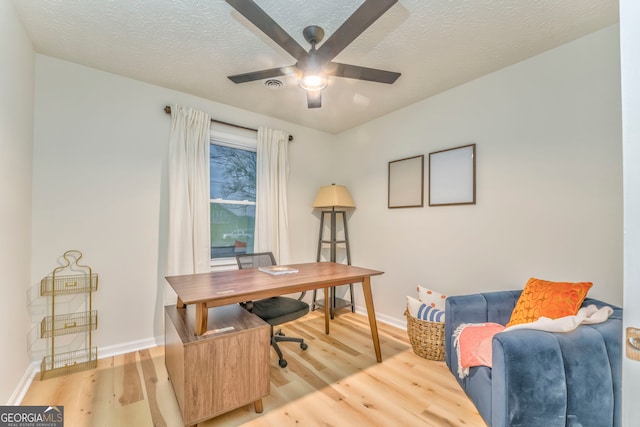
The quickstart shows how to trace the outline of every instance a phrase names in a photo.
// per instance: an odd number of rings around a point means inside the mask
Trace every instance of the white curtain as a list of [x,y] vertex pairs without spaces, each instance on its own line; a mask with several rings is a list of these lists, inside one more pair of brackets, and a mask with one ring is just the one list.
[[169,154],[169,198],[168,275],[203,273],[210,271],[210,242],[209,196],[210,180],[209,172],[210,134],[210,116],[206,113],[173,105],[171,109],[172,118]]
[[289,171],[288,148],[288,134],[282,131],[260,127],[257,134],[256,197],[256,210],[254,252],[272,251],[278,263],[284,264],[290,262],[290,248],[287,207],[288,206],[287,187]]

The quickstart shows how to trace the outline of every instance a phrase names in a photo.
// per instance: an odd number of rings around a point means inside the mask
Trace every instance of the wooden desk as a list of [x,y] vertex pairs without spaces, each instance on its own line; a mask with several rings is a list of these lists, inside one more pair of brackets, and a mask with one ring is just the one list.
[[[329,307],[329,287],[361,282],[365,300],[377,362],[382,361],[370,281],[371,276],[384,274],[380,271],[330,262],[315,262],[312,263],[290,265],[300,271],[298,273],[279,275],[271,275],[255,269],[245,269],[228,271],[165,277],[178,296],[177,307],[194,304],[196,309],[194,331],[196,335],[201,335],[206,331],[208,308],[317,289],[324,289],[325,307]],[[325,310],[325,332],[329,335],[329,310]]]

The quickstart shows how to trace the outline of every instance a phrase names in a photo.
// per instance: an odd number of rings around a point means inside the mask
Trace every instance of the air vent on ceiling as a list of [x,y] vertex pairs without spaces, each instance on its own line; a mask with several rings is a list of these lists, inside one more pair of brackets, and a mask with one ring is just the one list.
[[279,89],[283,87],[284,87],[284,83],[280,80],[276,79],[267,79],[264,83],[265,86],[271,89]]

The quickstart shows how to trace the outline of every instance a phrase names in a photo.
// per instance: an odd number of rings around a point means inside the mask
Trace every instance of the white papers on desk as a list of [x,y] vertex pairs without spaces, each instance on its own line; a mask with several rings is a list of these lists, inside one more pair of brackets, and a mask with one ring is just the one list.
[[300,270],[291,267],[285,266],[267,266],[265,267],[259,267],[259,270],[266,273],[273,275],[278,275],[296,273]]

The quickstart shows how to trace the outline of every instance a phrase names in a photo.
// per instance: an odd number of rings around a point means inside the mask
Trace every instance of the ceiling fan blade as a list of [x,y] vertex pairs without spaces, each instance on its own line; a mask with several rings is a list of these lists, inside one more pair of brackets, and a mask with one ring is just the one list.
[[278,67],[280,68],[276,68],[258,71],[245,73],[236,75],[228,76],[228,78],[236,84],[265,79],[282,76],[288,74],[283,71],[283,67]]
[[321,97],[322,93],[321,89],[316,91],[307,91],[307,96],[308,108],[320,108],[321,106]]
[[328,64],[326,70],[327,74],[339,77],[371,81],[381,83],[392,84],[400,77],[401,73],[394,72],[370,68],[346,64],[332,62]]
[[392,6],[398,1],[396,0],[365,0],[363,4],[321,45],[317,52],[316,57],[323,63],[329,62],[334,58]]
[[302,47],[281,27],[255,3],[251,0],[227,0],[225,1],[252,23],[259,29],[296,59],[300,60],[308,55],[307,51]]

